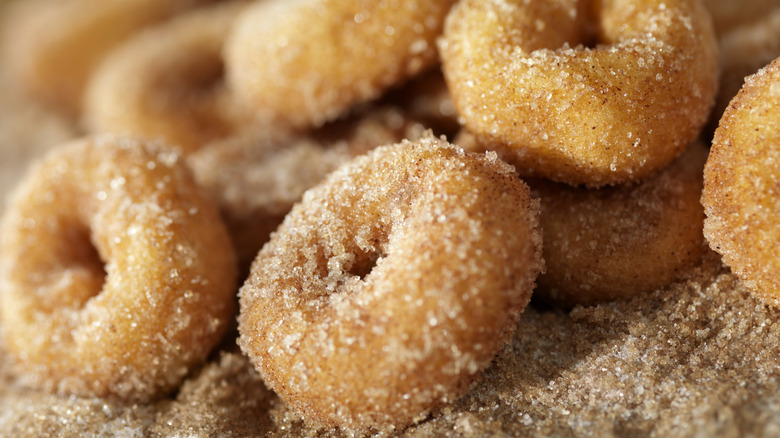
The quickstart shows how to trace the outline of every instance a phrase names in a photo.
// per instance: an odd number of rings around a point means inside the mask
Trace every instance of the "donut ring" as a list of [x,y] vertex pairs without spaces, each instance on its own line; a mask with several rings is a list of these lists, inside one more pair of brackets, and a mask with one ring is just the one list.
[[83,91],[93,70],[107,54],[123,40],[143,27],[162,21],[180,12],[211,0],[116,0],[97,2],[90,0],[26,0],[15,2],[7,12],[3,35],[3,58],[15,80],[33,96],[56,107],[74,118],[81,112]]
[[236,273],[235,256],[215,206],[200,191],[176,153],[152,144],[126,139],[104,136],[77,141],[54,150],[29,175],[18,189],[0,225],[0,296],[6,348],[16,359],[29,383],[52,391],[87,396],[106,396],[145,401],[175,388],[193,365],[203,360],[221,338],[233,315]]
[[[604,186],[640,179],[665,166],[699,135],[712,106],[717,84],[717,45],[708,14],[698,0],[605,0],[592,3],[596,23],[588,18],[590,2],[575,0],[552,2],[510,0],[463,0],[455,6],[448,17],[440,47],[444,73],[456,107],[467,128],[488,148],[497,150],[524,175],[538,176],[575,185]],[[596,48],[583,47],[589,41],[588,27],[597,26]]]
[[237,252],[240,266],[248,268],[262,246],[304,192],[324,179],[326,175],[350,159],[381,145],[398,142],[405,138],[412,139],[421,137],[421,128],[392,107],[372,110],[353,119],[333,123],[310,133],[269,133],[267,129],[213,143],[187,157],[196,181],[210,193],[219,206]]
[[706,215],[704,233],[712,249],[720,254],[725,262],[753,293],[776,306],[780,306],[780,261],[778,250],[780,246],[780,188],[777,183],[780,179],[780,57],[754,75],[747,78],[745,84],[726,110],[716,131],[704,174],[704,189],[702,199]]
[[260,118],[299,127],[319,126],[338,117],[355,104],[376,98],[387,88],[415,75],[436,62],[438,57],[434,41],[439,35],[447,12],[455,0],[409,0],[344,2],[339,0],[267,0],[257,3],[241,16],[226,47],[228,81]]
[[87,89],[85,101],[85,123],[91,132],[114,132],[159,139],[182,148],[186,152],[194,151],[211,141],[228,136],[240,126],[242,117],[223,81],[223,69],[222,53],[225,37],[235,18],[246,5],[244,1],[233,1],[190,12],[163,24],[149,29],[131,38],[112,53],[95,73]]
[[264,381],[310,424],[356,431],[401,427],[461,395],[506,342],[529,299],[535,278],[541,267],[541,237],[538,225],[538,203],[510,168],[494,155],[473,156],[428,136],[417,144],[407,143],[380,147],[351,161],[304,195],[254,261],[251,274],[240,291],[239,344],[260,372]]
[[702,231],[704,212],[699,200],[702,192],[702,174],[708,151],[701,142],[694,142],[688,150],[660,172],[636,184],[598,189],[577,188],[540,180],[529,180],[532,190],[538,193],[541,200],[541,214],[546,272],[540,275],[535,296],[562,306],[587,305],[624,298],[656,290],[674,281],[700,261],[707,248]]

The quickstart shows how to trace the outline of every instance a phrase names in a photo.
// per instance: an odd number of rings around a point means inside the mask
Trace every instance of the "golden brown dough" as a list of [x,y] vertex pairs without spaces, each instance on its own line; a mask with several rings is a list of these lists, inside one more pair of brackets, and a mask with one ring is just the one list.
[[541,197],[541,221],[544,239],[543,255],[547,271],[539,277],[536,296],[563,306],[588,305],[637,295],[656,290],[674,281],[699,263],[707,247],[702,232],[704,213],[699,201],[702,190],[702,173],[708,150],[702,143],[696,142],[669,166],[658,173],[633,185],[595,189],[576,188],[541,180],[528,180],[531,187]]
[[541,266],[541,235],[538,226],[538,201],[532,199],[526,185],[495,154],[471,155],[429,136],[418,142],[381,147],[350,162],[304,195],[254,261],[251,275],[240,291],[239,341],[243,351],[251,358],[265,382],[311,425],[338,428],[344,431],[391,430],[419,419],[432,409],[460,397],[506,342],[527,302]]
[[222,52],[225,38],[236,17],[246,6],[246,1],[231,1],[183,14],[170,21],[148,29],[132,37],[110,54],[93,76],[86,93],[85,124],[91,132],[111,132],[162,140],[187,152],[195,151],[210,141],[229,136],[249,119],[236,104],[233,94],[225,85]]
[[723,260],[755,294],[773,304],[780,307],[780,258],[777,253],[780,246],[780,144],[780,57],[754,75],[747,78],[745,84],[726,110],[716,131],[711,150],[705,169],[702,201],[707,217],[704,228],[710,247],[722,255]]
[[437,62],[435,40],[440,34],[445,16],[454,0],[361,0],[353,2],[336,0],[266,0],[258,2],[240,18],[227,46],[226,55],[229,82],[259,117],[298,127],[319,126],[342,115],[354,104],[379,97],[384,90],[411,77]]
[[499,0],[462,0],[448,16],[440,49],[444,72],[456,107],[466,126],[487,148],[497,150],[524,175],[540,176],[560,182],[600,186],[638,180],[665,166],[697,137],[711,109],[717,85],[717,57],[715,37],[709,17],[699,0],[569,0],[543,1]]
[[235,290],[235,255],[214,204],[198,189],[178,154],[158,145],[109,135],[75,141],[49,153],[22,182],[0,225],[0,305],[6,348],[16,358],[22,378],[32,385],[67,394],[147,400],[175,389],[193,365],[202,361],[220,339],[233,315]]

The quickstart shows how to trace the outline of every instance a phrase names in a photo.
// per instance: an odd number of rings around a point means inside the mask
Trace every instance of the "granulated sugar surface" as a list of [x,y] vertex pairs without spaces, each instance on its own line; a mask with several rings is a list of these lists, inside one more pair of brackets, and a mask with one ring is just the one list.
[[[752,298],[734,276],[725,271],[713,255],[685,281],[634,300],[563,312],[528,308],[520,320],[517,333],[477,384],[460,400],[402,432],[408,436],[549,436],[776,436],[780,431],[780,324],[780,313]],[[0,436],[109,436],[339,436],[338,432],[309,430],[258,379],[248,360],[236,352],[223,352],[187,379],[175,396],[149,405],[124,405],[104,400],[61,397],[26,390],[15,385],[5,355],[0,355]]]

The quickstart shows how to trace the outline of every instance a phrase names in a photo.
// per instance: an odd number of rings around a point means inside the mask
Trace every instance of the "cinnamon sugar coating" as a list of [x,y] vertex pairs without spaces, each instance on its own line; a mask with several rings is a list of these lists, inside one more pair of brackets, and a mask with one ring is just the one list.
[[710,19],[699,0],[661,0],[601,1],[579,0],[537,1],[507,0],[467,0],[457,3],[446,20],[444,36],[439,45],[445,75],[456,107],[466,126],[489,149],[495,149],[523,175],[544,177],[560,182],[601,186],[638,180],[665,166],[696,138],[707,119],[717,87],[717,47]]
[[299,127],[319,126],[347,112],[354,104],[377,98],[389,87],[402,82],[436,63],[437,59],[435,40],[440,34],[445,16],[455,0],[364,0],[356,1],[330,0],[261,0],[242,15],[230,38],[226,51],[228,78],[231,85],[260,118]]
[[392,430],[424,417],[433,408],[455,401],[481,372],[507,340],[530,297],[533,282],[541,267],[541,235],[538,226],[538,201],[532,199],[526,185],[495,155],[469,155],[429,136],[416,144],[407,142],[379,148],[346,164],[304,195],[259,254],[240,293],[239,342],[267,384],[312,426],[338,427],[342,431]]
[[705,169],[702,201],[707,218],[703,229],[711,248],[722,255],[724,261],[754,293],[772,303],[780,306],[780,259],[777,252],[780,247],[780,145],[780,57],[754,75],[746,79],[745,84],[726,110],[715,133],[711,150]]
[[222,336],[233,313],[236,268],[234,252],[214,205],[197,187],[177,154],[163,147],[126,138],[103,136],[75,141],[52,151],[31,171],[15,193],[0,226],[0,308],[5,345],[16,360],[21,378],[30,385],[61,393],[148,401],[177,387],[192,365],[202,361]]

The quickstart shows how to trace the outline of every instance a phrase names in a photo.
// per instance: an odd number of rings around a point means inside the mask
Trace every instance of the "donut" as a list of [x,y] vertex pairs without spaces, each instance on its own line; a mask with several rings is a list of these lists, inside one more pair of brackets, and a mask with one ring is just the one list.
[[744,0],[740,1],[728,0],[703,0],[703,3],[711,15],[715,31],[719,35],[725,34],[736,28],[741,27],[760,20],[773,10],[780,7],[780,0]]
[[574,185],[583,184],[593,187],[617,184],[640,179],[665,166],[696,138],[706,121],[713,102],[717,84],[717,46],[709,15],[698,0],[608,0],[596,2],[573,0],[550,2],[511,0],[461,0],[447,17],[440,49],[444,74],[459,114],[466,126],[489,149],[496,150],[523,175],[541,177]]
[[723,260],[755,295],[776,306],[780,306],[780,261],[778,250],[780,246],[780,158],[780,57],[745,80],[745,84],[727,108],[715,133],[709,157],[705,167],[702,201],[705,211],[704,233],[711,248],[720,254]]
[[92,71],[113,48],[127,37],[145,26],[165,20],[179,12],[213,0],[116,0],[96,2],[92,0],[26,0],[14,2],[5,14],[2,39],[2,60],[7,66],[14,80],[31,95],[51,105],[76,119],[81,112],[83,91]]
[[514,330],[519,317],[530,298],[534,280],[541,267],[541,236],[538,224],[538,201],[531,198],[529,189],[495,153],[473,156],[438,139],[427,136],[415,143],[406,142],[380,147],[345,164],[302,197],[255,259],[250,276],[240,290],[239,344],[255,365],[266,384],[313,427],[335,427],[351,433],[393,430],[424,417],[433,408],[455,400],[490,362]]
[[774,10],[753,21],[733,29],[721,36],[719,41],[721,78],[715,106],[711,115],[708,132],[710,138],[729,103],[741,88],[746,77],[755,73],[780,55],[780,3]]
[[297,127],[319,126],[343,114],[355,104],[379,97],[384,90],[411,77],[438,62],[435,40],[440,34],[445,15],[455,0],[406,0],[345,2],[338,0],[267,0],[257,3],[240,16],[226,46],[226,65],[229,84],[257,114],[258,118]]
[[50,152],[27,176],[17,190],[0,224],[0,311],[6,348],[15,357],[24,382],[58,393],[147,401],[175,389],[191,367],[204,360],[212,347],[218,343],[233,316],[236,277],[235,254],[215,206],[197,187],[179,154],[157,144],[107,135],[73,141]]
[[189,156],[188,161],[197,182],[208,191],[219,206],[237,252],[240,266],[248,271],[249,266],[272,231],[276,229],[295,202],[299,201],[305,191],[320,182],[326,175],[351,158],[381,145],[395,143],[405,138],[420,138],[422,129],[395,108],[372,109],[349,120],[332,123],[312,132],[275,132],[262,127],[231,138],[214,142]]
[[702,232],[704,213],[699,201],[702,191],[702,175],[708,149],[698,140],[682,155],[661,171],[638,183],[597,189],[578,188],[542,180],[527,180],[528,184],[541,199],[541,214],[546,272],[540,275],[534,297],[559,306],[591,305],[612,300],[628,298],[658,289],[678,279],[701,261],[707,247]]
[[135,35],[110,54],[93,76],[86,90],[84,118],[88,131],[120,133],[157,139],[180,147],[186,152],[194,151],[211,141],[228,136],[241,125],[242,114],[223,80],[222,50],[227,32],[238,14],[247,4],[242,1],[231,1],[192,11]]

